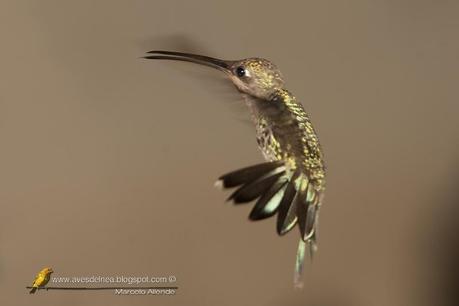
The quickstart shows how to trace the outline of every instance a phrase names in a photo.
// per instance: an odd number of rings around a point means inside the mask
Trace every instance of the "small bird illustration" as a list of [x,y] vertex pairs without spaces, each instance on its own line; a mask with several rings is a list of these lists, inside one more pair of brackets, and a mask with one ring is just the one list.
[[31,294],[35,293],[36,290],[43,287],[48,283],[50,279],[50,275],[54,272],[51,268],[47,267],[43,269],[37,274],[37,275],[32,285],[32,288],[29,293]]
[[228,199],[238,204],[257,200],[249,216],[250,220],[261,220],[277,214],[277,234],[284,235],[298,224],[300,237],[295,266],[294,281],[295,287],[302,287],[301,277],[306,247],[308,247],[311,259],[316,249],[318,219],[319,209],[322,203],[325,187],[325,168],[321,147],[316,133],[308,115],[299,101],[284,87],[284,80],[278,68],[271,62],[262,58],[250,58],[239,60],[224,60],[195,54],[167,51],[149,51],[144,59],[185,61],[210,66],[223,72],[241,93],[250,111],[256,130],[256,140],[266,162],[231,172],[220,177],[216,184],[224,188],[237,188]]

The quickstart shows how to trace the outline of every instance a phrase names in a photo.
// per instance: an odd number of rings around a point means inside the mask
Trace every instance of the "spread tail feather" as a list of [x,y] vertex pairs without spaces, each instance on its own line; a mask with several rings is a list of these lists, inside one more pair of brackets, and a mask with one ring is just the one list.
[[279,178],[285,174],[285,170],[271,176],[271,172],[268,176],[264,176],[250,183],[243,185],[233,193],[231,195],[227,200],[233,200],[235,204],[251,202],[267,192],[279,179]]
[[298,198],[298,194],[296,184],[300,174],[299,170],[296,170],[293,175],[289,180],[283,197],[279,207],[277,222],[277,231],[279,235],[284,235],[292,229],[297,222],[298,218],[297,219],[296,199]]
[[276,183],[271,186],[272,187],[260,197],[253,208],[249,216],[250,220],[256,221],[257,220],[261,220],[272,216],[275,214],[284,195],[287,183],[287,179],[279,179]]
[[272,162],[268,162],[256,165],[231,172],[220,177],[216,184],[226,188],[238,187],[229,197],[227,201],[232,201],[236,204],[247,203],[252,201],[258,199],[249,216],[250,220],[259,220],[267,218],[275,214],[284,198],[289,179],[284,163],[281,161],[276,161]]
[[300,229],[302,240],[307,241],[312,237],[315,228],[316,218],[320,197],[318,193],[309,182],[307,176],[297,169],[292,172],[288,170],[282,161],[272,161],[248,167],[228,173],[220,177],[216,184],[226,188],[238,187],[227,200],[232,201],[236,204],[247,203],[258,199],[249,216],[250,220],[261,220],[272,216],[277,213],[277,231],[279,235],[284,235],[288,232],[298,223]]
[[235,204],[246,203],[258,199],[249,216],[250,220],[261,220],[277,214],[277,231],[279,235],[285,235],[298,223],[301,236],[296,259],[294,278],[295,287],[302,287],[301,276],[307,246],[311,260],[317,248],[316,244],[318,213],[322,198],[320,193],[310,182],[307,175],[302,173],[300,169],[288,170],[282,161],[272,161],[234,171],[220,177],[218,183],[225,188],[237,187],[236,191],[231,194],[228,200],[232,200]]
[[274,162],[268,162],[259,164],[234,171],[224,175],[219,178],[218,182],[221,182],[224,188],[231,188],[250,183],[262,177],[277,168],[284,167],[283,162],[279,161]]

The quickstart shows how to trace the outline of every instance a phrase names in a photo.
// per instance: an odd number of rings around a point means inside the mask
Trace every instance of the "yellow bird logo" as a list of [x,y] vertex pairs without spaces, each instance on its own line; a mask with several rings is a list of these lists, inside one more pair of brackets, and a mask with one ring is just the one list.
[[40,286],[40,288],[43,287],[49,282],[51,273],[55,272],[50,268],[47,267],[47,268],[42,269],[37,275],[32,285],[32,288],[30,292],[28,293],[33,294]]

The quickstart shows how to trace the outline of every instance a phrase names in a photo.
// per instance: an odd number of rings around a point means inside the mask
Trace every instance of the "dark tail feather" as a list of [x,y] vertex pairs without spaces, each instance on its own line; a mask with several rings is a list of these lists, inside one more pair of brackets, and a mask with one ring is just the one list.
[[276,174],[270,176],[271,172],[261,178],[250,183],[244,185],[235,191],[227,200],[233,200],[235,204],[246,203],[254,200],[267,192],[279,179],[279,178],[285,174],[285,171],[282,171]]
[[35,287],[34,287],[30,290],[29,294],[34,294],[36,292],[37,288]]
[[290,231],[294,226],[296,224],[297,220],[296,198],[297,192],[296,182],[300,174],[299,170],[296,170],[291,178],[288,183],[283,197],[278,210],[277,229],[278,235],[283,235]]
[[244,168],[221,176],[217,183],[226,188],[240,186],[236,191],[232,193],[228,199],[234,201],[235,204],[250,202],[258,198],[258,200],[248,217],[252,220],[258,220],[267,218],[274,215],[277,211],[284,196],[289,178],[292,175],[287,175],[284,163],[281,161],[274,161],[260,164],[253,166]]
[[316,242],[317,236],[318,214],[320,205],[321,197],[320,195],[308,181],[302,181],[300,185],[299,192],[296,201],[298,221],[301,235],[297,253],[294,276],[294,286],[297,288],[302,288],[303,284],[302,279],[303,267],[306,248],[308,248],[310,260],[312,260],[317,248]]
[[276,183],[271,186],[271,188],[264,193],[257,202],[253,208],[249,216],[250,220],[259,220],[267,218],[273,216],[277,211],[284,194],[286,187],[287,182],[287,178],[283,179],[279,179]]
[[319,197],[314,189],[312,185],[305,182],[300,188],[299,195],[296,202],[297,210],[298,221],[302,239],[306,241],[311,238],[314,232]]
[[220,177],[217,183],[221,183],[224,188],[230,188],[235,187],[241,185],[250,183],[266,175],[272,171],[280,167],[283,167],[283,161],[274,161],[260,164],[248,167],[226,174]]

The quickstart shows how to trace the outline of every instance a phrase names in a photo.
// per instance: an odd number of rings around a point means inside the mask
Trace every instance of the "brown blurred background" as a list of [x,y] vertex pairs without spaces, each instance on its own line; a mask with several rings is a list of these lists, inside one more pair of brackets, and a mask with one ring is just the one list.
[[[1,1],[0,6],[0,144],[0,305],[296,305],[351,306],[374,305],[458,305],[457,282],[458,259],[459,105],[459,3],[455,1],[308,1],[297,2],[237,1],[46,1]],[[258,56],[274,60],[285,76],[288,85],[310,113],[324,148],[328,170],[328,189],[321,215],[319,250],[312,266],[306,267],[304,291],[292,290],[292,275],[298,235],[295,231],[282,239],[276,236],[273,219],[253,224],[247,220],[251,205],[235,208],[224,204],[225,194],[213,187],[214,180],[225,172],[262,161],[243,102],[218,72],[184,63],[144,61],[138,58],[151,48],[190,51],[230,59]],[[55,269],[54,276],[176,275],[180,289],[176,296],[116,296],[110,291],[41,291],[32,296],[26,291],[38,270],[49,265]]]

